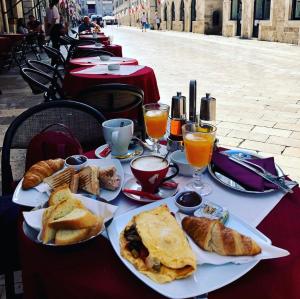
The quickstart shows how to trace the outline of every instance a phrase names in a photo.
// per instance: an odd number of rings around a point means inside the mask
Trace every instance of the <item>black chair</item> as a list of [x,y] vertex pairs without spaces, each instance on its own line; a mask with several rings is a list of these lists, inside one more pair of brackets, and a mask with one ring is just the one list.
[[18,116],[10,125],[5,134],[3,143],[1,164],[2,174],[2,191],[3,195],[7,195],[12,194],[14,190],[15,182],[21,178],[24,172],[25,166],[25,161],[22,169],[15,170],[12,166],[11,155],[12,149],[17,150],[26,151],[29,143],[34,136],[49,125],[59,123],[63,124],[70,129],[81,144],[84,151],[91,150],[104,143],[102,131],[102,123],[105,119],[102,113],[88,105],[74,101],[54,101],[40,104],[30,108]]
[[57,79],[56,76],[52,77],[38,70],[29,68],[21,68],[20,72],[23,79],[27,82],[31,89],[34,95],[35,94],[40,94],[44,93],[44,95],[45,101],[56,100],[64,99],[64,93],[62,87],[57,83]]
[[89,105],[95,108],[104,114],[107,119],[117,118],[122,117],[129,118],[133,120],[135,124],[135,135],[139,137],[144,140],[146,136],[144,120],[142,106],[143,105],[144,93],[141,89],[133,85],[121,84],[115,83],[117,84],[104,84],[91,87],[82,91],[76,99],[76,100]]
[[44,45],[43,48],[48,56],[51,60],[51,64],[61,72],[63,71],[66,65],[66,61],[64,57],[60,51],[52,47]]
[[89,57],[93,57],[97,56],[106,55],[112,57],[116,56],[110,52],[99,49],[91,50],[84,50],[80,49],[80,50],[77,48],[72,56],[72,58]]
[[57,70],[57,69],[50,65],[46,63],[40,61],[34,60],[26,60],[26,64],[29,68],[37,70],[41,72],[43,72],[48,75],[55,79],[55,78],[57,79],[56,82],[62,89],[63,77]]

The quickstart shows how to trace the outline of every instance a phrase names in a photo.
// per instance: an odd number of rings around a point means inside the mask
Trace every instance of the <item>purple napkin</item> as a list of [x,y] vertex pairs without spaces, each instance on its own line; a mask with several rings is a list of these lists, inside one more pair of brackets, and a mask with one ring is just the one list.
[[[215,151],[212,158],[212,162],[219,172],[225,175],[249,190],[260,191],[264,191],[270,189],[278,189],[278,187],[272,183],[267,181],[252,171],[238,164],[231,160],[225,155],[220,152]],[[268,158],[258,159],[248,159],[253,163],[262,167],[269,172],[275,175],[277,174],[273,157]]]

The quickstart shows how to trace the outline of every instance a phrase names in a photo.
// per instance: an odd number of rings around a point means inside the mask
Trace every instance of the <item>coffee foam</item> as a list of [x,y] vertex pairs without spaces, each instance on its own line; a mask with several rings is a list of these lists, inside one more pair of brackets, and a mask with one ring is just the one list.
[[162,158],[153,156],[149,156],[145,157],[142,157],[137,159],[132,163],[132,167],[138,170],[150,171],[154,171],[163,169],[167,167],[168,166],[168,162]]

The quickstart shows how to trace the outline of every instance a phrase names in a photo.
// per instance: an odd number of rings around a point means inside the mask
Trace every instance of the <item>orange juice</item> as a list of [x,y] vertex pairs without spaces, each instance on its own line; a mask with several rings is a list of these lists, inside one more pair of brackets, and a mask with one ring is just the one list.
[[159,139],[163,137],[166,132],[168,116],[168,112],[166,111],[154,110],[150,110],[145,113],[144,116],[145,123],[148,136],[155,139]]
[[212,135],[207,134],[203,134],[195,132],[196,133],[187,133],[184,138],[184,143],[186,155],[188,162],[194,167],[201,168],[206,166],[210,163],[212,152],[214,140],[214,136]]

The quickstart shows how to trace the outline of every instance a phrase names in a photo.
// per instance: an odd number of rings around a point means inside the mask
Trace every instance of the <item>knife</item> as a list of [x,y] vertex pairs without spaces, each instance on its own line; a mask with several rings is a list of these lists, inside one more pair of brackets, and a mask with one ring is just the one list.
[[127,188],[123,189],[124,194],[125,193],[127,193],[131,194],[136,195],[147,198],[151,200],[158,200],[163,199],[160,196],[147,192],[139,190],[125,189]]
[[265,170],[264,172],[261,172],[256,169],[256,168],[251,166],[245,162],[237,158],[232,156],[228,156],[229,159],[237,163],[238,164],[243,166],[248,169],[252,171],[266,180],[272,183],[277,186],[282,190],[285,192],[292,193],[293,193],[293,190],[291,189],[285,184],[283,180],[278,177],[277,177]]

